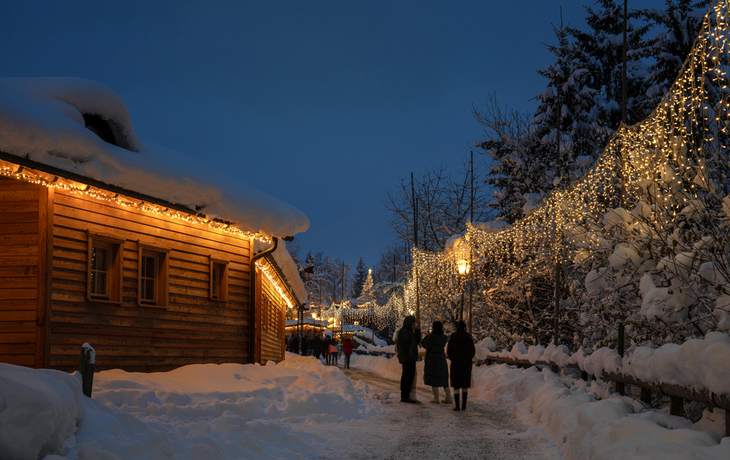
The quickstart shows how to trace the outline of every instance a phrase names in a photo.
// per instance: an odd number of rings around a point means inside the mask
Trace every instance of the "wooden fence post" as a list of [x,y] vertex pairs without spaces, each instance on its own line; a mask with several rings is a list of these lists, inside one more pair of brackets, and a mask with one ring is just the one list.
[[82,390],[84,395],[90,398],[92,393],[93,378],[95,363],[95,353],[92,347],[85,343],[81,348],[79,370],[82,377]]
[[641,395],[640,397],[642,402],[647,403],[645,404],[651,405],[652,401],[652,393],[651,389],[642,387],[641,390]]
[[[617,346],[619,355],[623,358],[625,350],[625,328],[623,322],[618,322],[618,342]],[[625,387],[623,382],[615,382],[615,388],[617,392],[621,395],[625,395]]]
[[670,396],[670,415],[680,416],[684,416],[683,398],[676,396]]

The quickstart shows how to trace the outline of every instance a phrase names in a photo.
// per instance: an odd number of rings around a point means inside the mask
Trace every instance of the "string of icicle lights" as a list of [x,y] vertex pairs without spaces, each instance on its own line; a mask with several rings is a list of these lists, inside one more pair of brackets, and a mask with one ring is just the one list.
[[566,260],[577,264],[588,255],[606,251],[604,236],[589,229],[606,227],[604,216],[619,207],[642,217],[632,222],[637,231],[650,229],[653,235],[672,234],[679,215],[691,208],[699,212],[717,212],[728,195],[725,184],[729,181],[716,163],[727,164],[727,148],[730,141],[730,80],[728,76],[730,53],[728,17],[729,0],[718,0],[709,8],[700,33],[675,82],[656,109],[645,121],[631,127],[621,126],[589,171],[567,189],[554,191],[530,214],[502,231],[488,231],[480,226],[468,224],[461,244],[452,250],[435,254],[413,249],[413,266],[406,294],[407,308],[415,308],[416,278],[418,273],[421,309],[432,303],[453,301],[464,288],[464,280],[456,275],[456,260],[471,260],[473,281],[483,302],[488,303],[490,293],[502,290],[527,277],[549,274],[548,268]]
[[291,298],[291,296],[278,280],[278,277],[272,268],[270,268],[267,264],[260,261],[256,261],[256,267],[264,274],[267,279],[273,286],[281,298],[282,298],[286,301],[288,308],[292,309],[296,306]]
[[273,242],[269,237],[244,231],[229,223],[201,216],[191,213],[189,214],[150,203],[138,201],[91,186],[63,179],[56,176],[50,179],[43,177],[43,174],[8,162],[0,162],[0,175],[35,184],[66,191],[75,194],[84,195],[101,201],[110,202],[125,207],[137,209],[146,213],[186,222],[190,224],[206,226],[215,230],[224,232],[233,236],[244,238],[253,238],[266,243]]

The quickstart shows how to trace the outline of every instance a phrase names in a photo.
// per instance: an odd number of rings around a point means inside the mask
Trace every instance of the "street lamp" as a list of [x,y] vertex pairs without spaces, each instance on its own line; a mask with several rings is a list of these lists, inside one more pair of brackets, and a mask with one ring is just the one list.
[[461,278],[461,291],[460,308],[459,321],[463,321],[464,295],[464,281],[465,277],[469,274],[470,268],[469,261],[463,259],[457,260],[457,271]]

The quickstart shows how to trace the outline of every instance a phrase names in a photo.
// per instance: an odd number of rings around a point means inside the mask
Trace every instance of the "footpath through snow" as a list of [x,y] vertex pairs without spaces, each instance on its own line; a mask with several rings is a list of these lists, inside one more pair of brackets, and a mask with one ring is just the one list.
[[[640,411],[639,404],[627,398],[614,396],[600,383],[589,384],[534,368],[521,370],[502,365],[476,368],[467,413],[457,413],[442,405],[402,405],[398,399],[399,363],[394,359],[353,355],[351,379],[337,367],[323,365],[313,358],[287,354],[287,360],[277,365],[191,365],[169,372],[148,374],[107,371],[95,374],[93,399],[82,397],[79,376],[51,370],[36,370],[0,363],[0,459],[58,460],[99,459],[143,460],[172,459],[327,458],[483,458],[488,454],[501,458],[558,459],[688,459],[727,460],[730,456],[730,438],[719,438],[723,414],[708,412],[698,424],[654,411]],[[421,381],[419,398],[428,402],[431,394]]]

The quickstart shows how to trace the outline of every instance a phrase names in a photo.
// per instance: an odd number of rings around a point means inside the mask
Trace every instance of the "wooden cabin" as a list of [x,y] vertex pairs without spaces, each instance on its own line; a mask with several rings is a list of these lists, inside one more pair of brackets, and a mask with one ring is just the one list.
[[162,199],[91,179],[72,172],[0,151],[0,362],[33,367],[71,371],[78,369],[81,344],[88,343],[96,350],[96,370],[118,368],[130,371],[162,371],[193,363],[246,363],[284,360],[284,325],[286,309],[298,306],[300,301],[291,285],[302,283],[278,264],[276,253],[254,255],[254,241],[258,239],[266,248],[278,243],[279,260],[288,256],[280,239],[236,228],[230,223],[208,218],[187,207],[176,205]]

